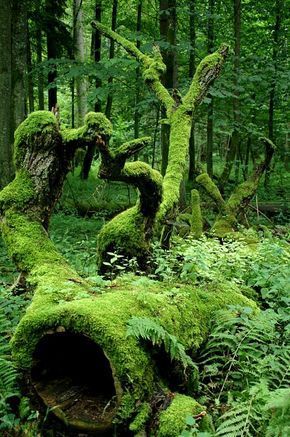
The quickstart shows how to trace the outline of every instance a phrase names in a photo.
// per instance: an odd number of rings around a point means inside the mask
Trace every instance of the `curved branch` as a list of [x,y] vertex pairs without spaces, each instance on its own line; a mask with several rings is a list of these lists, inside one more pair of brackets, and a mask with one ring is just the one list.
[[107,37],[112,39],[126,50],[128,54],[134,57],[141,65],[144,80],[154,92],[159,100],[163,103],[166,108],[167,114],[169,116],[175,105],[174,100],[162,83],[160,79],[161,75],[165,72],[166,68],[159,50],[157,46],[154,47],[153,57],[144,54],[134,44],[97,21],[93,21],[92,26]]
[[212,200],[217,204],[219,210],[222,210],[225,206],[225,202],[220,192],[220,191],[216,185],[207,173],[203,173],[196,177],[196,182],[203,187]]

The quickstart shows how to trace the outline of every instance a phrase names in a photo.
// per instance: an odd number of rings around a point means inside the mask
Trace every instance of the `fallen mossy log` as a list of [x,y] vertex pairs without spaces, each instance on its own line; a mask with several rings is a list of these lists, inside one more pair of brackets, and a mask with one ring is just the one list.
[[[31,116],[17,129],[15,147],[17,174],[15,180],[0,193],[1,230],[10,255],[34,292],[32,301],[16,330],[12,341],[13,355],[32,396],[49,409],[68,426],[104,435],[114,423],[136,434],[145,429],[160,436],[174,437],[181,432],[187,414],[204,415],[204,408],[192,398],[194,371],[179,371],[183,394],[173,393],[181,389],[175,383],[172,373],[173,366],[162,347],[157,354],[153,347],[127,335],[127,326],[132,316],[154,320],[167,332],[175,337],[188,354],[194,354],[208,335],[210,323],[216,310],[235,304],[255,306],[253,302],[242,295],[234,284],[195,289],[189,285],[158,283],[144,278],[124,277],[97,290],[74,271],[57,250],[49,238],[46,230],[53,206],[61,191],[64,167],[68,171],[69,157],[73,155],[72,150],[63,148],[78,142],[75,131],[66,136],[66,141],[62,140],[54,115],[47,113],[38,113]],[[95,125],[90,134],[105,135],[102,126]],[[99,120],[101,116],[96,116],[95,121]]]

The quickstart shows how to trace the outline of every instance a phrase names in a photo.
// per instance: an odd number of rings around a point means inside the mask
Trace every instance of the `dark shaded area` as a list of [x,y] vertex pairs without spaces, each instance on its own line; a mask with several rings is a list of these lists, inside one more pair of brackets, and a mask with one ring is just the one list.
[[111,366],[102,349],[86,336],[72,333],[61,332],[46,335],[39,341],[34,354],[34,361],[31,373],[31,380],[38,394],[46,405],[50,408],[54,407],[53,411],[60,418],[64,416],[69,424],[78,428],[82,428],[91,422],[93,427],[102,431],[111,427],[111,422],[117,406],[116,391]]

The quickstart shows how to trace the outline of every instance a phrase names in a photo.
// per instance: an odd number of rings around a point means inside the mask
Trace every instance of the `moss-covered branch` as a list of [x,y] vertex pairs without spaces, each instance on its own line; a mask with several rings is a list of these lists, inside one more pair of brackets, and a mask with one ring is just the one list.
[[225,206],[225,202],[220,192],[220,191],[214,182],[207,173],[202,173],[201,175],[197,176],[196,181],[197,183],[203,187],[209,196],[217,205],[219,210],[222,210]]
[[124,255],[130,257],[136,257],[140,266],[145,270],[147,266],[146,264],[150,250],[150,241],[152,236],[155,217],[160,205],[162,197],[162,177],[159,172],[153,169],[146,163],[140,161],[125,163],[126,159],[147,145],[151,138],[144,138],[134,140],[123,145],[114,153],[111,152],[107,143],[103,141],[99,141],[99,148],[102,158],[99,174],[100,177],[110,180],[121,181],[134,186],[139,190],[140,195],[136,206],[122,213],[117,216],[103,227],[98,237],[98,244],[99,266],[101,271],[105,271],[105,264],[102,263],[108,259],[107,252],[120,252]]
[[205,57],[200,63],[197,68],[195,73],[190,87],[188,92],[183,98],[183,104],[188,111],[192,113],[197,105],[200,103],[206,94],[210,86],[219,75],[222,67],[227,56],[229,51],[229,46],[223,44],[217,51]]
[[174,219],[177,214],[177,210],[180,194],[180,186],[186,171],[188,151],[192,120],[193,114],[197,106],[206,94],[210,86],[220,73],[223,64],[228,53],[228,47],[224,45],[216,52],[206,57],[199,65],[197,69],[188,92],[177,106],[173,98],[161,83],[160,78],[164,71],[165,67],[159,49],[155,46],[153,56],[148,56],[143,53],[131,42],[109,29],[105,26],[98,22],[91,23],[96,29],[109,38],[111,38],[115,41],[140,62],[145,82],[152,88],[160,102],[165,105],[167,112],[168,122],[170,126],[170,132],[168,164],[163,183],[163,197],[157,217],[156,233],[160,235],[171,235],[170,229],[162,230],[162,226],[167,226],[168,220]]
[[202,60],[197,69],[195,74],[189,91],[183,99],[183,103],[173,112],[170,118],[170,124],[171,128],[167,171],[164,178],[163,191],[164,189],[163,200],[158,215],[158,219],[161,224],[165,219],[171,216],[175,216],[180,194],[180,187],[185,173],[187,162],[187,158],[193,113],[197,106],[208,91],[209,87],[218,76],[220,72],[228,52],[228,47],[222,47],[221,49]]
[[238,185],[223,206],[212,228],[212,232],[219,237],[223,237],[236,230],[238,222],[238,217],[246,208],[255,194],[262,176],[270,164],[275,150],[275,145],[267,138],[262,138],[265,148],[265,158],[257,167],[251,176],[244,182]]
[[141,65],[144,80],[154,92],[159,100],[163,103],[166,108],[168,115],[172,112],[175,104],[174,100],[167,90],[162,84],[160,78],[165,71],[166,67],[163,61],[158,47],[154,47],[153,56],[146,55],[139,50],[134,43],[131,42],[126,39],[97,21],[92,22],[92,26],[104,35],[112,39],[126,50],[128,54],[136,58],[136,59]]

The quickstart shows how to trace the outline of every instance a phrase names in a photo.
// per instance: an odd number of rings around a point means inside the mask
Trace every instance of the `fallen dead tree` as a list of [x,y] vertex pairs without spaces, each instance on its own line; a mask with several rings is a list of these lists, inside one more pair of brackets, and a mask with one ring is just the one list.
[[[176,284],[174,293],[170,292],[167,285],[147,280],[145,284],[135,279],[125,277],[97,291],[74,271],[57,250],[49,238],[47,230],[53,207],[60,195],[64,178],[77,147],[96,141],[105,143],[112,127],[102,114],[88,114],[84,127],[74,130],[61,132],[54,116],[50,113],[43,111],[30,115],[19,127],[15,136],[16,178],[0,194],[1,231],[10,255],[34,292],[33,298],[13,337],[13,356],[31,396],[47,407],[69,427],[103,434],[115,424],[124,429],[131,429],[135,434],[150,429],[160,436],[177,436],[182,430],[185,418],[189,414],[204,416],[204,409],[191,396],[193,392],[193,369],[185,373],[183,368],[179,375],[183,380],[182,393],[178,393],[168,364],[164,373],[164,360],[168,359],[165,351],[160,351],[161,355],[152,357],[152,347],[127,336],[127,326],[132,316],[156,321],[160,327],[177,339],[189,355],[195,352],[208,335],[210,321],[214,316],[215,311],[229,304],[254,305],[250,300],[243,296],[235,286],[199,288]],[[207,427],[206,414],[203,423]]]

